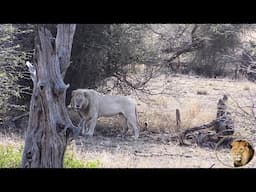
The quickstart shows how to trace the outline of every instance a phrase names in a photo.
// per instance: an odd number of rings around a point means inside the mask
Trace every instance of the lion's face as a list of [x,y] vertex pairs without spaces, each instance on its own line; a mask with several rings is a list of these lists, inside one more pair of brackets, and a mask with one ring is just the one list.
[[243,166],[247,164],[252,158],[254,154],[254,151],[252,147],[247,141],[243,140],[232,141],[232,147],[231,152],[235,168],[236,167]]
[[85,97],[84,93],[75,91],[73,91],[72,94],[71,103],[71,107],[76,111],[78,111],[82,109],[82,108],[85,109],[86,109],[89,103],[88,99]]

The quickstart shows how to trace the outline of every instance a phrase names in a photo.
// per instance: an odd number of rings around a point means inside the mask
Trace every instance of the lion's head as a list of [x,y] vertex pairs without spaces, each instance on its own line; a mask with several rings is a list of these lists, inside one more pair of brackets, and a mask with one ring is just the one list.
[[76,111],[78,111],[82,109],[86,109],[88,107],[89,103],[88,97],[87,97],[86,93],[82,92],[84,91],[78,90],[74,90],[72,93],[71,104],[71,108],[72,108]]
[[254,153],[254,150],[250,144],[250,143],[244,140],[236,140],[231,143],[232,147],[231,151],[232,157],[234,164],[235,167],[238,167],[243,166],[250,162],[250,161],[253,157]]

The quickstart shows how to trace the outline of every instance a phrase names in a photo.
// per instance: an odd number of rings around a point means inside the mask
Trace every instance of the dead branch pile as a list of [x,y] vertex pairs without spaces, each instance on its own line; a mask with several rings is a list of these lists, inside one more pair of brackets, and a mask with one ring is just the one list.
[[[217,112],[216,119],[208,123],[202,125],[187,129],[183,132],[179,134],[178,138],[180,146],[181,145],[187,145],[196,144],[201,147],[206,147],[214,149],[219,142],[220,142],[222,138],[223,140],[224,141],[219,144],[223,147],[230,147],[230,144],[232,140],[232,138],[227,136],[230,136],[234,134],[234,122],[231,116],[231,114],[227,109],[227,101],[228,99],[227,95],[224,95],[223,98],[219,99],[218,103],[217,104]],[[177,118],[181,118],[179,114]],[[178,114],[176,110],[176,117],[177,115]]]

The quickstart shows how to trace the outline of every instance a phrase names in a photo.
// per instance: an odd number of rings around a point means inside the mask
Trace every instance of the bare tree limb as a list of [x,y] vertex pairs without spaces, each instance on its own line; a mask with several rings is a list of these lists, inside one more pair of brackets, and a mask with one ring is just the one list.
[[56,46],[57,47],[62,47],[62,49],[57,49],[57,56],[60,63],[60,69],[62,77],[63,79],[70,64],[70,54],[67,54],[71,52],[73,39],[76,27],[76,25],[74,24],[58,24],[57,27]]
[[18,120],[24,117],[29,115],[29,112],[26,112],[18,116],[12,118],[11,121],[13,121],[13,122]]

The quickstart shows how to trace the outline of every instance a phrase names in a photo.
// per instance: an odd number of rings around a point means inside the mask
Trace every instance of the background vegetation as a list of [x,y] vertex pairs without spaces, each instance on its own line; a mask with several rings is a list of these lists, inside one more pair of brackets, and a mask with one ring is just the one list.
[[[234,79],[239,79],[243,78],[251,81],[255,81],[255,58],[256,54],[255,43],[255,29],[256,25],[248,24],[151,24],[78,24],[74,38],[71,61],[72,63],[69,68],[65,77],[65,82],[71,85],[67,92],[67,103],[69,103],[72,90],[78,88],[93,88],[105,93],[115,90],[119,93],[124,95],[134,93],[152,94],[152,90],[147,89],[147,84],[151,83],[152,78],[162,75],[184,74],[197,75],[209,78],[226,77]],[[35,24],[0,24],[0,31],[0,117],[0,127],[16,127],[14,118],[28,110],[32,84],[25,61],[29,59],[33,63]],[[47,25],[53,33],[56,33],[56,24]]]

